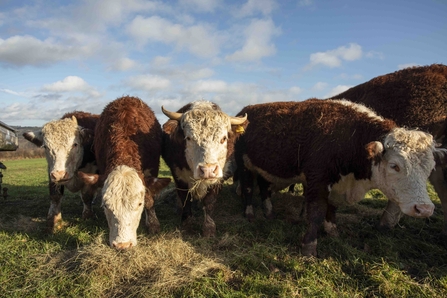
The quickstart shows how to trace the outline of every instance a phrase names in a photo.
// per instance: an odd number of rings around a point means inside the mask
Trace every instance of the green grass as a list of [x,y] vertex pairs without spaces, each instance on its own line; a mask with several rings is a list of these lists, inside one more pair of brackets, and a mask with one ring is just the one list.
[[[9,196],[5,201],[0,196],[0,297],[7,297],[400,297],[447,297],[447,261],[446,238],[441,235],[443,216],[440,203],[430,184],[428,190],[436,206],[435,214],[429,219],[416,219],[404,216],[397,227],[390,231],[378,231],[375,226],[387,201],[379,191],[372,191],[357,205],[340,207],[337,214],[340,237],[333,238],[320,233],[317,258],[308,258],[300,256],[300,243],[306,227],[301,214],[302,198],[284,193],[275,194],[273,202],[277,218],[269,221],[264,218],[257,202],[255,222],[249,224],[242,214],[242,203],[230,183],[223,186],[213,217],[217,226],[217,236],[211,239],[201,238],[200,233],[203,218],[201,208],[197,208],[192,230],[184,231],[180,226],[180,218],[175,212],[175,206],[169,198],[174,187],[172,183],[155,203],[162,230],[159,235],[148,235],[141,224],[138,232],[140,244],[128,251],[118,253],[107,245],[107,222],[99,204],[94,205],[97,219],[85,221],[81,219],[82,205],[78,195],[67,192],[62,203],[62,213],[66,226],[54,235],[46,235],[45,220],[49,205],[45,159],[3,161],[9,169],[3,171],[3,186],[8,187]],[[162,163],[161,176],[169,176],[169,169]]]

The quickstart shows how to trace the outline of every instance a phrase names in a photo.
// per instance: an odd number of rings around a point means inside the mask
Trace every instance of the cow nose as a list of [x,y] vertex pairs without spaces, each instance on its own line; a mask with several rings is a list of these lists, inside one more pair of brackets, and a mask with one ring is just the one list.
[[205,164],[207,165],[199,166],[200,171],[199,172],[200,178],[205,179],[216,178],[218,174],[219,166],[216,164]]
[[118,250],[124,250],[132,247],[132,243],[131,241],[127,242],[115,242],[115,240],[112,244],[113,247]]
[[50,177],[52,181],[58,181],[68,179],[68,173],[65,171],[53,171],[52,173],[51,171]]
[[414,208],[415,214],[415,216],[420,217],[428,217],[432,215],[434,211],[434,205],[432,204],[415,204]]

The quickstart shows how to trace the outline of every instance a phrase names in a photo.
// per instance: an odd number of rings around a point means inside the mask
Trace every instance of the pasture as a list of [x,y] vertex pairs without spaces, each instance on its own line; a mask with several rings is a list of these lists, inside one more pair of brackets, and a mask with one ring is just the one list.
[[[107,221],[98,201],[94,206],[97,219],[85,221],[81,219],[82,205],[79,196],[66,191],[62,204],[63,228],[52,236],[46,233],[46,217],[49,205],[45,159],[2,160],[9,169],[3,171],[3,187],[8,187],[9,197],[5,200],[0,196],[0,296],[5,297],[447,297],[447,240],[441,234],[443,218],[440,202],[429,184],[428,189],[436,207],[434,215],[428,219],[415,219],[404,215],[398,226],[390,231],[378,231],[375,226],[387,201],[379,191],[372,191],[357,205],[339,207],[337,221],[340,234],[337,238],[326,236],[320,231],[317,259],[300,256],[300,243],[306,227],[302,214],[302,197],[285,193],[274,194],[273,202],[276,219],[267,221],[263,216],[258,196],[255,223],[249,223],[243,216],[243,206],[230,181],[224,185],[218,199],[214,218],[217,228],[216,237],[208,239],[200,237],[203,211],[197,206],[194,220],[188,228],[180,226],[180,218],[177,214],[173,182],[156,200],[156,210],[161,226],[161,234],[148,236],[141,222],[138,232],[138,246],[126,251],[116,251],[107,245]],[[163,162],[159,176],[170,177],[170,172]]]

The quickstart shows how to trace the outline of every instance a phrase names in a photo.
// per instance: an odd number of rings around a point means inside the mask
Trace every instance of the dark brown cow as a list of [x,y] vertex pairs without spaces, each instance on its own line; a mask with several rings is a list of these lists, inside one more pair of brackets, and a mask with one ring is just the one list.
[[85,183],[76,176],[77,171],[83,171],[91,173],[95,173],[97,168],[94,154],[92,150],[94,129],[99,116],[95,114],[79,111],[64,114],[61,119],[46,123],[41,130],[34,132],[30,131],[23,134],[24,138],[40,147],[44,146],[48,167],[49,184],[50,198],[51,202],[47,218],[48,227],[51,232],[59,228],[62,222],[61,207],[61,202],[64,192],[64,187],[73,192],[80,192],[84,205],[83,213],[82,214],[83,218],[90,218],[94,216],[92,209],[92,201],[96,192],[96,187],[84,184]]
[[424,132],[400,128],[391,120],[384,119],[365,106],[347,101],[323,100],[312,99],[302,102],[279,102],[247,106],[238,115],[247,114],[249,123],[243,135],[236,141],[235,154],[243,197],[247,202],[247,213],[249,213],[253,186],[253,173],[257,173],[262,200],[268,200],[272,190],[282,189],[293,183],[306,183],[305,197],[309,225],[303,240],[302,254],[307,255],[316,255],[317,231],[323,221],[326,232],[333,234],[335,227],[335,206],[341,203],[355,203],[362,199],[368,190],[375,188],[380,189],[388,198],[396,203],[405,214],[416,217],[428,217],[433,213],[434,205],[430,200],[426,188],[427,179],[435,165],[434,154],[445,155],[445,150],[436,149],[432,136]]
[[173,175],[177,188],[177,193],[182,202],[183,209],[182,214],[182,222],[184,223],[192,216],[191,199],[202,200],[204,213],[203,236],[207,237],[215,235],[216,229],[212,216],[217,194],[223,181],[233,175],[235,164],[233,153],[235,140],[243,131],[240,125],[246,121],[246,116],[241,118],[227,116],[215,103],[201,100],[186,105],[177,112],[169,112],[162,107],[163,112],[170,118],[163,126],[164,138],[162,155]]
[[[400,126],[416,128],[431,133],[437,142],[447,148],[447,65],[434,64],[429,66],[407,68],[399,71],[377,77],[367,82],[354,87],[331,98],[346,99],[355,102],[362,103],[371,108],[384,117],[392,119]],[[429,179],[433,185],[442,203],[444,218],[444,233],[447,234],[447,171],[442,161],[437,163],[436,169],[431,175]],[[400,214],[399,210],[391,200],[381,219],[381,225],[391,227],[397,224]]]
[[137,245],[137,229],[144,209],[146,213],[146,226],[151,233],[159,231],[160,225],[155,213],[154,202],[154,196],[170,182],[170,178],[157,178],[158,174],[161,153],[162,133],[161,127],[152,110],[139,98],[126,96],[114,100],[105,107],[98,121],[95,133],[94,145],[97,162],[100,175],[78,174],[87,182],[102,186],[103,205],[109,227],[109,240],[110,246],[120,249],[125,249]]

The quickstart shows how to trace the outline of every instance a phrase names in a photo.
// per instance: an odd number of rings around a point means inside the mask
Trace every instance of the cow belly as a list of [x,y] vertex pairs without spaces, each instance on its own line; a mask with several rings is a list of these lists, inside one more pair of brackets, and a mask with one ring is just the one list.
[[302,173],[298,175],[287,177],[279,177],[270,173],[267,171],[258,167],[253,164],[248,156],[244,154],[243,158],[244,164],[249,170],[258,174],[262,176],[266,180],[272,184],[271,190],[275,191],[277,190],[281,190],[287,187],[292,184],[299,183],[305,183],[306,181],[305,175]]
[[356,203],[363,199],[367,191],[371,190],[371,181],[366,179],[358,180],[355,179],[354,174],[351,173],[345,176],[341,175],[341,177],[339,181],[331,186],[328,186],[329,192],[330,190],[329,200],[332,204],[337,205],[343,205],[347,204],[351,205]]

